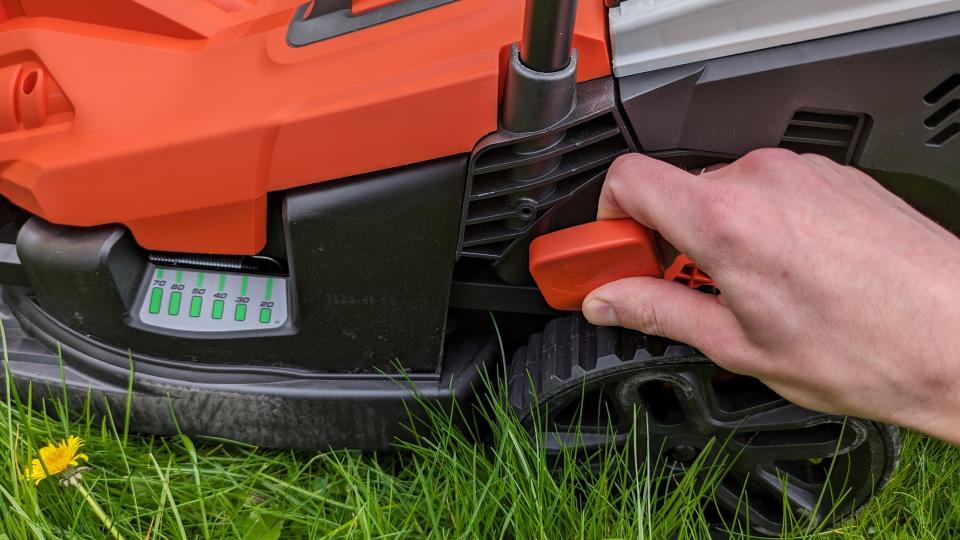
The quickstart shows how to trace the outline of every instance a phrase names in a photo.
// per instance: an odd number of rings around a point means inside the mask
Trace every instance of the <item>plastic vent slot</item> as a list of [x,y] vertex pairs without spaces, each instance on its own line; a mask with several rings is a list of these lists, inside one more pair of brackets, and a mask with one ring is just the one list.
[[924,96],[924,101],[927,105],[936,107],[932,113],[923,121],[925,127],[932,130],[938,130],[926,142],[927,146],[939,147],[944,145],[960,132],[960,121],[949,122],[950,119],[957,117],[957,113],[960,109],[960,96],[955,96],[951,99],[947,99],[960,88],[960,74],[953,74],[934,88]]
[[842,164],[849,164],[852,160],[857,140],[860,134],[863,122],[863,116],[840,113],[805,111],[801,110],[796,112],[788,124],[778,146],[800,153],[813,153],[822,155]]
[[[514,134],[503,131],[492,134],[478,145],[470,165],[460,256],[485,260],[498,264],[517,247],[534,236],[549,231],[551,213],[602,179],[614,158],[632,149],[612,102],[612,88],[609,93],[588,91],[586,96],[578,95],[578,106],[565,121],[547,131],[534,134]],[[547,151],[524,155],[521,150],[526,139],[562,134],[562,138]],[[528,172],[543,170],[531,178]],[[596,84],[610,84],[606,80]],[[592,81],[581,85],[591,85]]]

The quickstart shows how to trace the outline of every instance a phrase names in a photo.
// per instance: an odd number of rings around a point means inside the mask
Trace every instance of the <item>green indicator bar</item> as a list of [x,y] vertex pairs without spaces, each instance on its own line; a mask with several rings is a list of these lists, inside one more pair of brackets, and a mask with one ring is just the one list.
[[237,303],[235,309],[235,315],[234,317],[236,321],[244,321],[246,317],[247,305],[245,304]]
[[180,307],[181,301],[181,294],[178,290],[171,293],[170,300],[168,306],[168,314],[174,316],[178,315]]
[[259,322],[265,324],[270,322],[271,318],[271,308],[261,308],[259,316]]
[[199,288],[203,288],[203,282],[204,274],[203,272],[199,272],[197,276],[197,285],[195,285]]
[[265,290],[265,301],[270,301],[271,299],[273,283],[273,278],[268,277],[267,280]]
[[181,271],[177,271],[176,273],[175,282],[178,284],[182,283],[183,272]]
[[226,275],[220,275],[219,280],[218,288],[218,292],[223,292],[225,287],[226,277]]
[[212,319],[222,319],[224,310],[224,301],[220,299],[216,299],[218,300],[214,300],[212,312]]
[[164,275],[164,269],[160,268],[158,268],[156,273],[157,279],[163,279]]
[[189,313],[190,317],[199,317],[201,312],[202,302],[202,296],[193,296],[191,299],[190,309]]
[[249,280],[248,276],[242,276],[241,285],[241,290],[240,295],[242,296],[246,296],[247,294],[248,284],[248,280]]
[[152,314],[156,314],[160,313],[163,294],[163,289],[159,287],[155,287],[151,290],[151,294],[149,308],[149,312]]

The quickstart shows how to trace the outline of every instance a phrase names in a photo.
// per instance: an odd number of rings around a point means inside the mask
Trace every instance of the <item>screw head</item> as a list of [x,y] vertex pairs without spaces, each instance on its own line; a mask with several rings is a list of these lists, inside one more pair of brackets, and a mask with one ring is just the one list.
[[514,208],[514,215],[519,219],[523,221],[529,221],[536,217],[538,205],[538,202],[534,199],[527,197],[523,197],[516,201]]

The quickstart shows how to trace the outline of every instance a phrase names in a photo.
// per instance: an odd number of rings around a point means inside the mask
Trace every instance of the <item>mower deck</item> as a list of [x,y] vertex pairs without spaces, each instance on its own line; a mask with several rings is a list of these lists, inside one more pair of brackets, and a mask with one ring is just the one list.
[[0,308],[11,375],[21,400],[30,396],[36,405],[46,398],[59,401],[66,397],[70,410],[82,410],[87,399],[93,412],[122,419],[131,389],[130,420],[137,430],[164,435],[181,433],[235,439],[268,447],[388,449],[397,439],[404,439],[411,419],[424,413],[423,404],[447,405],[453,399],[469,401],[479,383],[481,370],[496,358],[496,345],[489,335],[464,331],[448,335],[446,360],[441,371],[435,374],[323,374],[301,369],[261,366],[172,362],[107,346],[64,326],[45,313],[26,290],[7,287],[3,292]]

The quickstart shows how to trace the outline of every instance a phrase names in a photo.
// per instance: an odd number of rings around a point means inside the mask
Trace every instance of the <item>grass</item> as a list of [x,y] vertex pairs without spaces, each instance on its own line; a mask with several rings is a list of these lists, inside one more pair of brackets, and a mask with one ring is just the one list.
[[[598,470],[588,477],[574,456],[565,456],[554,470],[531,442],[512,413],[493,401],[478,418],[467,420],[460,410],[434,411],[426,425],[415,426],[413,441],[398,446],[396,453],[374,454],[344,451],[313,452],[265,450],[238,443],[181,436],[171,438],[126,436],[122,411],[114,417],[93,418],[88,411],[68,411],[56,400],[39,412],[21,405],[12,395],[0,407],[0,540],[47,538],[105,538],[108,532],[76,491],[46,480],[37,486],[20,478],[22,467],[44,443],[76,434],[85,440],[92,467],[82,481],[126,538],[156,539],[231,538],[249,539],[306,538],[511,538],[515,539],[606,538],[705,538],[709,533],[704,516],[710,505],[711,488],[723,470],[714,464],[696,462],[699,480],[689,474],[665,497],[660,465],[634,460],[637,453],[605,450],[592,458]],[[900,466],[886,489],[855,518],[836,529],[811,533],[799,529],[792,537],[857,538],[960,538],[960,449],[907,432]],[[487,433],[482,444],[456,427],[464,423]]]

